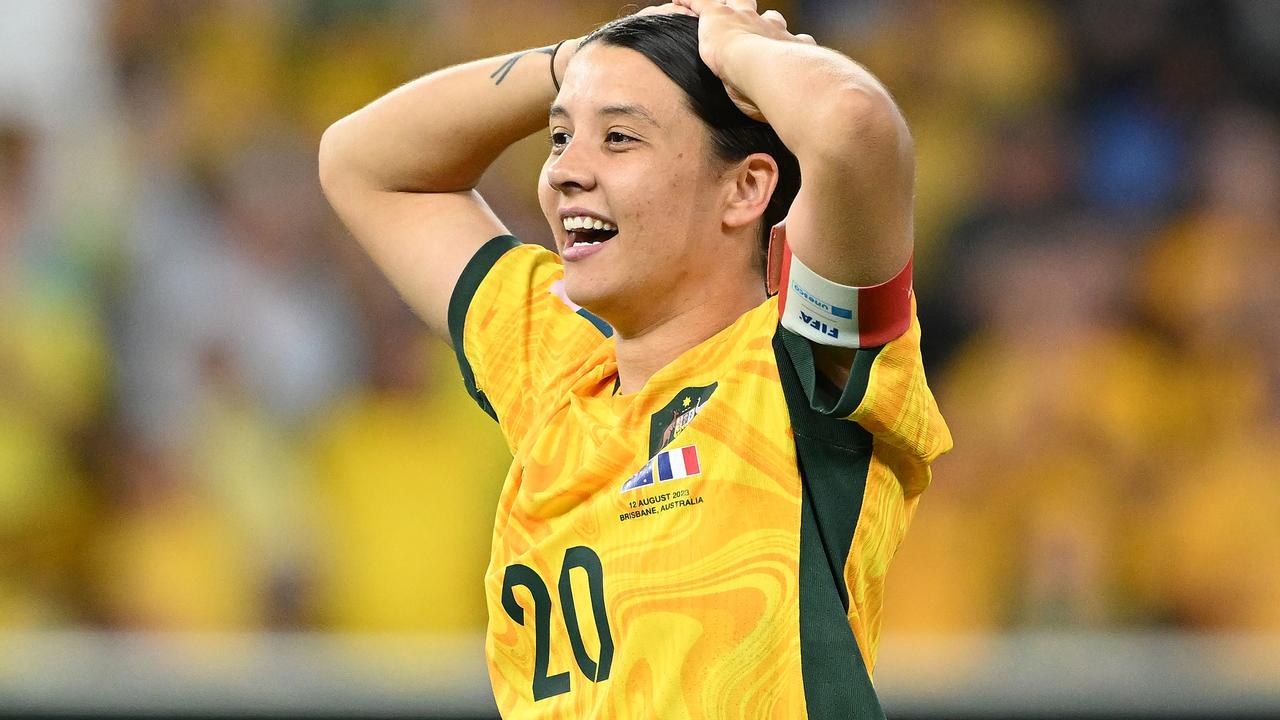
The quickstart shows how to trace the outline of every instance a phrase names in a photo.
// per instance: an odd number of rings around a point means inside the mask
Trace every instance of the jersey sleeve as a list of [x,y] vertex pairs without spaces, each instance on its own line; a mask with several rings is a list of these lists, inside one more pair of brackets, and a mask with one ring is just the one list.
[[539,415],[584,369],[585,362],[613,332],[606,323],[568,301],[562,290],[563,267],[557,255],[537,245],[521,244],[513,236],[500,236],[489,241],[471,258],[454,289],[448,311],[449,332],[466,389],[484,411],[497,420],[513,453]]
[[891,454],[897,458],[895,470],[909,496],[922,492],[930,481],[929,464],[952,447],[952,438],[926,380],[920,349],[920,327],[912,299],[910,323],[904,333],[880,346],[857,349],[848,380],[843,388],[838,388],[816,371],[810,340],[781,327],[783,345],[795,366],[802,386],[813,410],[825,415],[857,422],[873,435],[879,452]]

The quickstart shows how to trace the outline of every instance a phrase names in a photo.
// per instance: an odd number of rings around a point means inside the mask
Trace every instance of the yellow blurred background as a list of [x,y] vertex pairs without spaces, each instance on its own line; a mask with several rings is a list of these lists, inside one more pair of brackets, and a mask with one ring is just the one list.
[[[510,457],[490,420],[465,395],[450,351],[429,337],[326,208],[316,178],[316,145],[325,126],[402,82],[451,63],[557,42],[621,14],[620,4],[595,0],[402,1],[398,0],[12,0],[0,6],[0,634],[83,629],[156,632],[470,633],[484,628],[482,577],[498,488]],[[884,638],[1039,631],[1280,634],[1280,30],[1277,2],[762,1],[872,70],[895,94],[914,132],[918,155],[916,284],[930,381],[956,436],[888,577]],[[516,145],[486,176],[480,191],[524,241],[548,239],[533,192],[546,141],[538,136]]]

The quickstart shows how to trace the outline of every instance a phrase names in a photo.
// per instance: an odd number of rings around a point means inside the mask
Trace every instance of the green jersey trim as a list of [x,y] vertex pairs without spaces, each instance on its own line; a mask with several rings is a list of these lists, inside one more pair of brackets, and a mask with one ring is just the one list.
[[809,340],[785,328],[778,331],[784,346],[795,366],[806,399],[813,410],[823,415],[836,418],[847,418],[856,410],[866,393],[873,365],[883,347],[857,349],[848,380],[841,391],[817,372],[812,347]]
[[519,246],[519,241],[512,235],[502,235],[487,241],[471,258],[463,270],[452,292],[447,313],[447,321],[451,340],[459,365],[466,390],[482,409],[496,421],[496,412],[487,397],[477,386],[471,365],[465,354],[464,343],[465,320],[472,300],[480,285],[491,269],[506,252]]
[[[862,506],[873,443],[871,434],[857,423],[831,416],[815,405],[812,392],[816,382],[809,342],[779,327],[772,341],[793,431],[802,488],[799,551],[799,621],[802,677],[809,718],[818,720],[835,719],[883,720],[884,716],[848,618],[849,597],[844,572]],[[809,352],[796,356],[788,335],[799,340]]]

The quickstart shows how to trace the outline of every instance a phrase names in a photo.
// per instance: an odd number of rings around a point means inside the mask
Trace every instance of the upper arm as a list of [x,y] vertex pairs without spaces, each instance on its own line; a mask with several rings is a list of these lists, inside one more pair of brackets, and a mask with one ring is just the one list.
[[868,287],[891,279],[905,266],[913,250],[913,219],[914,152],[911,137],[902,117],[889,96],[861,91],[846,93],[818,116],[812,127],[830,140],[811,144],[809,156],[798,156],[803,182],[787,216],[787,238],[793,253],[818,275],[845,285]]
[[341,219],[406,301],[438,337],[449,340],[447,313],[452,292],[468,262],[480,247],[493,237],[510,234],[475,190],[441,193],[420,193],[391,191],[361,186],[358,182],[327,178],[321,175],[325,193]]
[[[864,288],[878,285],[898,276],[912,256],[913,244],[914,149],[906,123],[890,99],[860,92],[847,94],[844,102],[834,103],[813,126],[832,139],[806,157],[798,157],[803,181],[787,217],[786,238],[793,254],[818,275],[839,284]],[[813,344],[816,368],[838,387],[845,387],[857,352],[851,348]]]

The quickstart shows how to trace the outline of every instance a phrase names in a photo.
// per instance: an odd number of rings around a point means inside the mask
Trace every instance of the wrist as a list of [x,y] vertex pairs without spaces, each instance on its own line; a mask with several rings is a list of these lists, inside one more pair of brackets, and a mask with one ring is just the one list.
[[742,56],[749,57],[760,52],[772,41],[768,38],[751,32],[737,32],[722,40],[716,53],[717,73],[722,79],[727,79],[726,74],[735,72],[743,63]]

